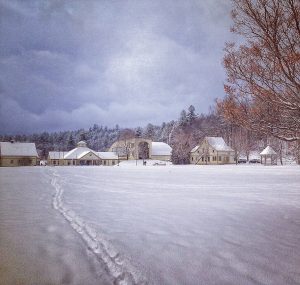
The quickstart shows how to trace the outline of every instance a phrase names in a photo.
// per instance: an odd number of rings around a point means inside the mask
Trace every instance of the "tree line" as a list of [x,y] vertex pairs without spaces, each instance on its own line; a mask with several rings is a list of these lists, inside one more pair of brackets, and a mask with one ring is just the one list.
[[35,134],[7,136],[5,135],[0,136],[0,141],[8,141],[12,139],[21,142],[34,142],[36,145],[41,158],[46,159],[48,155],[49,151],[68,151],[75,147],[77,143],[82,140],[86,141],[89,147],[97,151],[107,151],[115,141],[139,137],[167,143],[172,147],[172,154],[171,159],[174,164],[189,164],[189,154],[192,148],[199,144],[203,140],[205,136],[221,136],[236,151],[236,157],[242,154],[248,156],[250,152],[255,150],[260,151],[268,144],[271,144],[281,157],[288,155],[294,156],[298,153],[297,144],[290,142],[286,142],[277,138],[256,131],[250,130],[226,120],[218,111],[217,107],[211,107],[209,114],[197,114],[194,106],[192,105],[186,110],[182,110],[177,120],[173,120],[169,122],[164,122],[160,125],[148,124],[144,127],[128,128],[121,128],[117,125],[111,128],[96,124],[88,129],[80,129],[72,131],[65,131],[49,133],[45,132]]

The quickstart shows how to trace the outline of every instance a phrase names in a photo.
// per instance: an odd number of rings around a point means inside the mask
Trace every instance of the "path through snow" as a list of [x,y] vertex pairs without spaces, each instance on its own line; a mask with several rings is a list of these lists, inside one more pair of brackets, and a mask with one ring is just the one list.
[[94,254],[98,261],[102,264],[104,263],[108,272],[113,279],[113,283],[117,285],[120,284],[145,284],[145,281],[137,270],[131,266],[129,262],[122,258],[118,252],[101,236],[101,232],[97,231],[90,226],[80,217],[73,211],[67,208],[66,207],[63,202],[63,189],[59,182],[62,178],[57,171],[53,169],[51,184],[55,189],[55,194],[53,197],[53,205],[54,209],[58,210],[71,226],[79,235],[85,243],[89,250]]
[[161,166],[137,167],[133,165],[116,167],[44,167],[0,168],[0,248],[1,254],[0,277],[7,284],[203,284],[237,284],[294,285],[300,283],[300,168],[296,166],[266,167],[260,165],[246,166]]

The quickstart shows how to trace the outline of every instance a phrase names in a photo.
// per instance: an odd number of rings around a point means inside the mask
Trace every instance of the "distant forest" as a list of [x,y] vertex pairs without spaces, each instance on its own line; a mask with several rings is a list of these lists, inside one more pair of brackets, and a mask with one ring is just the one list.
[[185,164],[189,163],[189,152],[194,147],[206,136],[221,136],[236,151],[236,155],[249,155],[250,151],[261,151],[267,144],[271,144],[281,157],[288,155],[296,157],[299,152],[297,143],[288,143],[272,137],[267,136],[261,133],[250,131],[239,126],[225,121],[212,107],[209,114],[197,114],[195,109],[192,105],[186,110],[182,110],[178,119],[168,122],[164,122],[160,125],[154,125],[150,123],[144,127],[128,128],[120,128],[117,124],[113,129],[99,124],[95,124],[88,129],[82,129],[49,133],[47,132],[25,135],[13,135],[15,136],[0,135],[0,141],[6,141],[13,140],[21,142],[34,142],[42,159],[46,159],[49,151],[67,151],[75,147],[80,140],[85,140],[90,148],[97,151],[107,151],[110,146],[117,140],[126,137],[142,137],[153,140],[167,143],[173,148],[172,155],[172,162],[176,164]]

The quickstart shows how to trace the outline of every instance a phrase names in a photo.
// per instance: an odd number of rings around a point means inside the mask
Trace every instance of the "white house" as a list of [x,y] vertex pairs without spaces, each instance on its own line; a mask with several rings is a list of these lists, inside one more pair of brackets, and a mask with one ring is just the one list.
[[190,153],[190,164],[227,164],[235,163],[234,156],[234,150],[226,144],[222,137],[205,137],[203,141],[198,145],[193,148]]

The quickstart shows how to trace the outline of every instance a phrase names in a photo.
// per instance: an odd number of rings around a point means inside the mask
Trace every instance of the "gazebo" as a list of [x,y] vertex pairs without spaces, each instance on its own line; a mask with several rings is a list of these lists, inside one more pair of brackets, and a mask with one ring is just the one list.
[[263,163],[265,165],[277,165],[277,154],[271,146],[267,146],[260,154],[261,158],[261,163]]

